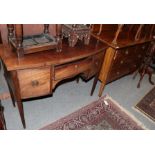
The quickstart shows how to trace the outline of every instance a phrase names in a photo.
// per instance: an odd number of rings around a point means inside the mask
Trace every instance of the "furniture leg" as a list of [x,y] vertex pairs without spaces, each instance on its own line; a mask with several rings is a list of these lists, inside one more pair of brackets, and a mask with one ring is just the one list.
[[134,80],[139,72],[138,70],[137,70],[134,75],[133,78]]
[[102,83],[100,87],[99,94],[98,96],[100,97],[101,96],[106,83],[111,69],[113,63],[112,63],[115,59],[117,55],[117,50],[116,52],[113,48],[109,47],[106,51],[106,52],[103,63],[101,67],[101,69],[99,75],[99,79],[100,79]]
[[22,45],[23,40],[22,35],[23,37],[23,25],[21,24],[16,24],[15,26],[15,30],[17,45],[17,51],[18,57],[22,57],[24,53]]
[[26,125],[24,115],[23,105],[21,100],[18,100],[17,103],[18,108],[21,119],[22,123],[24,128],[26,128]]
[[101,97],[102,95],[103,89],[104,91],[105,83],[102,83],[100,86],[99,92],[98,96]]
[[148,68],[149,81],[153,86],[154,84],[154,82],[152,80],[152,74],[153,70],[150,68]]
[[[15,108],[15,98],[12,90],[7,79],[7,75],[5,71],[4,73],[4,76],[6,80],[9,90],[12,102],[12,103]],[[4,70],[6,69],[4,68],[3,66]]]
[[22,123],[24,128],[26,128],[26,125],[24,115],[24,111],[21,97],[20,90],[19,82],[18,78],[17,71],[12,71],[11,73],[12,79],[14,82],[14,88],[16,100],[18,108],[19,113],[21,118]]
[[76,79],[76,82],[79,83],[79,75]]
[[94,80],[91,92],[90,96],[91,95],[92,96],[96,87],[96,86],[98,79],[98,75],[100,74],[96,75]]
[[12,90],[8,84],[8,86],[9,90],[12,102],[13,106],[15,107],[15,100]]
[[138,83],[137,88],[140,88],[140,84],[145,74],[145,69],[140,75],[140,79]]
[[92,96],[96,87],[96,86],[99,76],[102,66],[102,61],[99,65],[99,69],[95,77],[92,88],[90,95]]

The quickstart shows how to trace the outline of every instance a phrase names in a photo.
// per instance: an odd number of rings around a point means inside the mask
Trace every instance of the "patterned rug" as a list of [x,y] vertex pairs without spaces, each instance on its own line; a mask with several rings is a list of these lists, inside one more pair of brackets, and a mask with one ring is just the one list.
[[136,108],[146,116],[147,116],[153,120],[154,122],[155,120],[155,86],[150,92],[146,94],[146,96],[134,107]]
[[119,106],[119,104],[110,97],[108,95],[104,95],[106,96],[100,98],[99,100],[92,103],[69,115],[53,123],[42,128],[44,130],[111,130],[137,130],[144,129],[144,127],[142,127],[142,124],[138,122],[135,118],[127,113],[123,108]]
[[10,93],[8,92],[3,92],[5,93],[0,93],[0,100],[4,100],[10,98]]

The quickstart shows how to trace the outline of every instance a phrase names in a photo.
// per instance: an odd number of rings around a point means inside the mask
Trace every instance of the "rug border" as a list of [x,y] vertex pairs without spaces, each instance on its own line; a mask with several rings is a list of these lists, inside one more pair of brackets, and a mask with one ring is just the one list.
[[138,101],[139,102],[134,104],[136,105],[132,106],[132,107],[134,110],[143,116],[150,121],[155,124],[155,119],[150,116],[141,109],[138,107],[137,108],[138,103],[140,103],[146,95],[154,89],[155,89],[155,86],[147,92],[143,98]]
[[[136,122],[138,126],[139,126],[144,130],[148,130],[150,129],[146,128],[146,126],[139,120],[131,113],[123,107],[115,100],[110,96],[107,94],[105,94],[105,95],[97,99],[103,98],[102,97],[105,99],[103,100],[109,99],[114,102],[114,103],[118,108],[132,119],[133,119],[134,122],[135,120],[135,124]],[[49,125],[51,125],[49,124],[48,124],[44,126],[39,129],[40,130],[41,130],[48,126]],[[63,119],[69,115],[71,114],[69,114],[61,118],[60,119]],[[52,123],[50,124],[54,123],[58,121],[59,119],[54,121]],[[88,107],[86,106],[90,105],[88,104],[83,107],[81,108]],[[96,101],[94,101],[90,103],[91,104],[92,103]],[[76,110],[77,111],[81,109],[82,108]],[[75,112],[74,110],[73,114]],[[44,129],[47,130],[49,129]]]
[[130,116],[128,117],[130,117],[140,126],[144,129],[147,130],[149,130],[141,121],[134,116],[131,112],[127,110],[123,107],[115,100],[110,96],[108,95],[111,100],[115,102],[118,107],[128,115]]

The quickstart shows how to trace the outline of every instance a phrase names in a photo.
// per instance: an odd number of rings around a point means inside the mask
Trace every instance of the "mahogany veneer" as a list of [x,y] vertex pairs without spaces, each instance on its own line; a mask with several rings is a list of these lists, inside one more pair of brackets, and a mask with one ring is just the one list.
[[80,75],[86,80],[90,79],[90,78],[98,73],[103,61],[103,59],[107,45],[101,42],[93,37],[91,36],[89,45],[84,45],[81,41],[74,47],[69,47],[67,41],[64,41],[62,47],[62,52],[59,53],[55,50],[50,50],[26,55],[22,58],[18,58],[16,54],[7,46],[0,45],[0,55],[3,63],[5,75],[11,94],[13,102],[16,101],[21,118],[24,128],[26,127],[23,108],[22,99],[28,99],[32,97],[36,97],[44,95],[51,94],[57,83],[61,81],[75,76]]
[[106,51],[106,52],[103,63],[100,73],[96,79],[94,80],[93,89],[91,93],[92,95],[98,78],[101,82],[101,84],[99,92],[99,96],[101,96],[104,88],[106,84],[119,78],[123,76],[133,72],[137,70],[141,64],[148,49],[150,42],[155,39],[153,39],[153,35],[155,34],[155,29],[154,25],[134,25],[136,24],[130,25],[112,25],[96,24],[98,25],[93,25],[92,29],[92,35],[109,46]]

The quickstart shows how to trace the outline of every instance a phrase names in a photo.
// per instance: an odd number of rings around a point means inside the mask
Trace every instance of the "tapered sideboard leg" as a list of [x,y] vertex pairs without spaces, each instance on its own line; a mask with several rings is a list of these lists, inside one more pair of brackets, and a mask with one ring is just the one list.
[[23,105],[21,100],[17,101],[17,104],[19,112],[24,129],[25,127],[26,129],[26,125],[24,116],[24,112]]
[[16,100],[18,108],[19,113],[21,118],[22,123],[24,128],[26,128],[26,125],[24,115],[24,111],[21,97],[20,90],[19,82],[18,78],[17,71],[13,71],[11,72],[13,83],[14,81],[15,92]]

